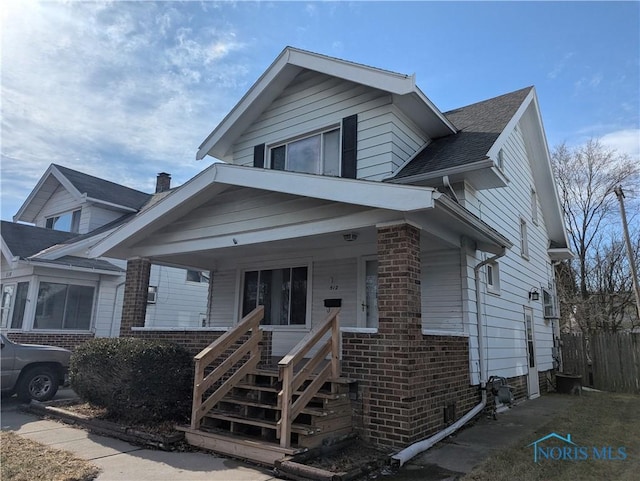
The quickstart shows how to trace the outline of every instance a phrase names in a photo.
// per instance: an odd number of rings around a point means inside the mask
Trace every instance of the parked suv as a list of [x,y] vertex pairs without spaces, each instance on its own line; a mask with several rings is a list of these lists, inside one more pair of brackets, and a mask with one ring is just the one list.
[[68,369],[71,352],[62,348],[51,346],[24,344],[14,343],[1,333],[1,387],[2,393],[17,393],[18,398],[26,403],[31,400],[48,401],[54,397],[60,385],[64,384],[66,374]]

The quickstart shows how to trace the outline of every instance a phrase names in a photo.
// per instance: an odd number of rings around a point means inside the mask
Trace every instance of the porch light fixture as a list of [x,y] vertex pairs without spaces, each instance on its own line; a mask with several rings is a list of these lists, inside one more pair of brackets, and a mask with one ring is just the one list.
[[538,288],[532,288],[530,292],[529,293],[529,300],[532,301],[537,301],[540,299],[540,295],[537,289]]
[[352,232],[350,233],[343,234],[343,239],[347,242],[352,242],[358,239],[358,233],[354,232]]

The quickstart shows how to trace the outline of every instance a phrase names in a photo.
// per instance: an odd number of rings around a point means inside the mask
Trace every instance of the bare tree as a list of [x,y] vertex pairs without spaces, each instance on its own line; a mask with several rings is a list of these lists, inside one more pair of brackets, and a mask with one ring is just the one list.
[[[628,266],[618,244],[621,239],[616,197],[613,193],[616,186],[623,185],[630,205],[638,209],[637,197],[640,177],[640,164],[626,155],[605,147],[597,140],[592,139],[583,145],[572,149],[563,144],[555,148],[552,154],[552,162],[559,188],[560,197],[569,233],[569,239],[576,258],[564,266],[563,274],[559,279],[559,295],[564,309],[581,330],[587,332],[620,327],[608,316],[619,317],[614,311],[614,298],[620,299],[630,280]],[[606,294],[606,303],[601,297]]]

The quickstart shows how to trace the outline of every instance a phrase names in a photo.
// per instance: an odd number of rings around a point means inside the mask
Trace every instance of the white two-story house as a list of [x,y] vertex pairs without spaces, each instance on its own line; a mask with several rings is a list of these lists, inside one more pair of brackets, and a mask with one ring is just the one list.
[[[381,446],[397,448],[422,439],[469,412],[481,402],[484,386],[494,376],[507,378],[517,398],[537,398],[554,366],[554,339],[557,335],[553,263],[570,255],[535,88],[530,87],[442,113],[417,86],[414,77],[287,47],[200,146],[196,157],[220,160],[109,234],[90,251],[91,255],[128,259],[128,273],[143,284],[148,263],[194,267],[211,273],[207,327],[196,330],[164,329],[163,337],[203,347],[235,326],[258,306],[264,306],[262,325],[268,357],[281,360],[337,307],[340,335],[334,358],[339,358],[342,375],[358,381],[353,425],[365,438]],[[123,314],[121,334],[154,337],[160,332],[144,320],[146,289],[131,284],[129,314]]]

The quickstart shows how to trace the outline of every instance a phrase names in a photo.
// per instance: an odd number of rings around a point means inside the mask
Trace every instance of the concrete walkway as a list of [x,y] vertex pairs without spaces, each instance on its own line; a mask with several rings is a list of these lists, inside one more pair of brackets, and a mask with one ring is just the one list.
[[[268,470],[213,455],[201,453],[182,453],[158,451],[141,448],[119,440],[97,435],[54,421],[41,419],[18,410],[16,398],[2,401],[2,430],[11,430],[20,435],[49,446],[69,451],[101,468],[102,472],[97,479],[103,481],[264,481],[277,479]],[[381,477],[390,481],[435,481],[454,480],[467,473],[493,453],[520,441],[525,450],[527,445],[548,432],[537,432],[553,418],[570,408],[572,397],[550,394],[532,401],[526,401],[499,415],[497,420],[484,418],[410,461],[397,474]],[[64,399],[66,393],[62,390],[55,399]]]
[[470,427],[461,429],[458,433],[425,452],[417,456],[404,466],[398,474],[391,477],[392,481],[437,481],[454,480],[469,472],[477,465],[496,452],[520,442],[523,448],[548,432],[537,432],[556,416],[568,410],[574,397],[549,393],[537,399],[523,402],[503,413],[498,415],[497,420],[482,418]]
[[[224,458],[202,453],[188,453],[157,451],[143,448],[115,439],[92,434],[84,430],[51,420],[44,420],[32,415],[20,412],[16,399],[2,399],[1,426],[3,431],[10,430],[20,435],[50,447],[65,450],[73,453],[78,457],[89,461],[100,468],[101,472],[96,479],[100,481],[263,481],[276,479],[269,471]],[[64,399],[64,393],[55,398]]]

